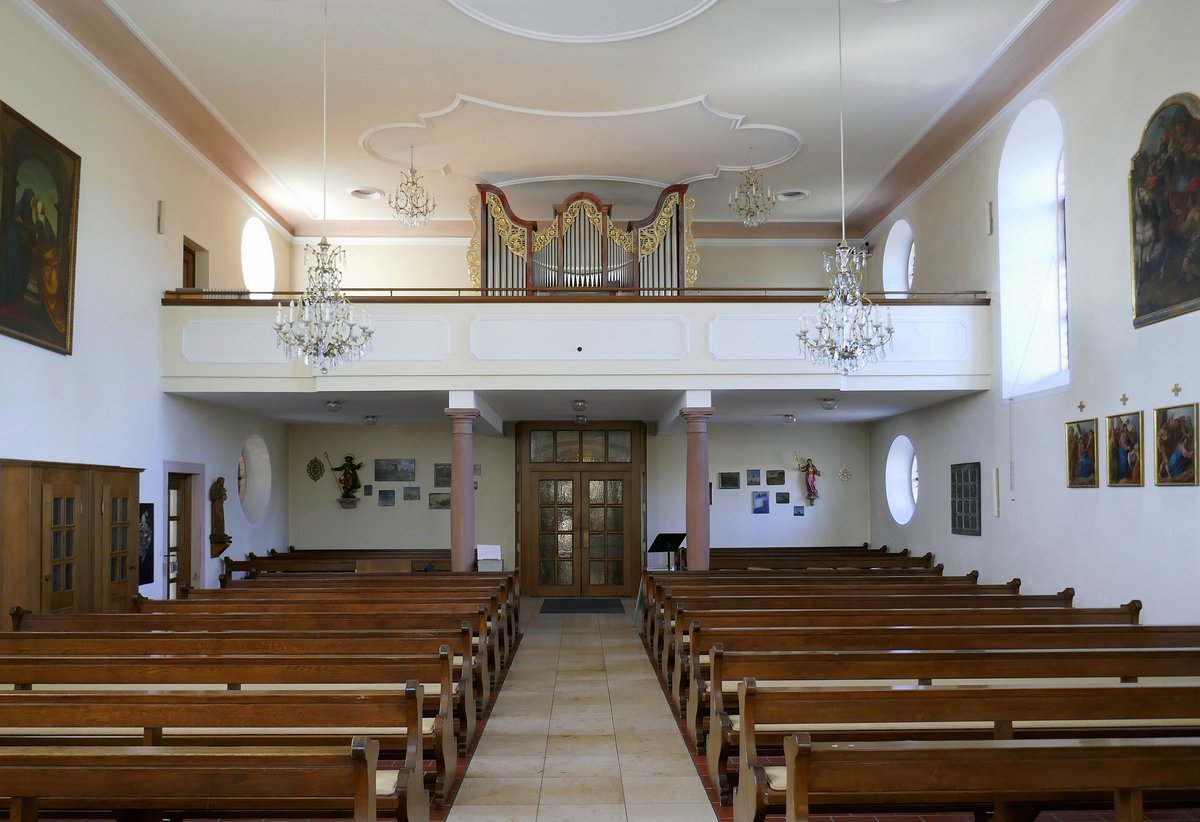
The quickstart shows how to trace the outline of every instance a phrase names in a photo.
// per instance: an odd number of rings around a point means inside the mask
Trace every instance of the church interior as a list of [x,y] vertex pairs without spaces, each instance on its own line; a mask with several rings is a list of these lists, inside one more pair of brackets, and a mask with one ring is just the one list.
[[[819,819],[850,812],[1075,822],[1074,812],[1182,820],[1200,806],[1200,628],[1196,432],[1200,372],[1189,348],[1200,335],[1200,118],[1195,0],[529,0],[0,0],[0,385],[0,588],[4,609],[0,787],[15,821],[95,811],[214,818],[273,816],[475,820]],[[63,795],[57,740],[28,741],[21,727],[71,726],[74,690],[138,733],[113,733],[102,756],[147,756],[187,744],[194,755],[170,795],[87,805]],[[247,737],[317,715],[286,744],[328,739],[344,727],[420,726],[423,732],[359,736],[326,767],[316,752],[255,762]],[[928,722],[954,687],[965,733],[898,730],[888,722]],[[965,703],[970,689],[995,690],[1063,716]],[[222,761],[214,726],[242,725],[241,766]],[[302,659],[328,673],[325,699],[295,684]],[[230,800],[214,786],[246,766],[261,775]],[[878,674],[866,657],[901,650],[921,657]],[[273,772],[312,789],[282,802]],[[843,750],[853,741],[880,748],[868,764]],[[136,717],[177,711],[181,728]]]

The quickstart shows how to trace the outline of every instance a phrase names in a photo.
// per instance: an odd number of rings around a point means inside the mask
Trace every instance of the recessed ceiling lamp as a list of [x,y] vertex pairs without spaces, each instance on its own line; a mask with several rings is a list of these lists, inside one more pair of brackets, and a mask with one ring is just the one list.
[[384,198],[384,192],[380,189],[373,187],[357,187],[349,190],[350,196],[357,199],[368,200],[378,200]]
[[578,414],[574,416],[573,420],[575,424],[580,426],[585,425],[588,421],[588,417],[582,414]]
[[335,399],[330,399],[325,402],[325,406],[329,412],[334,413],[338,412],[342,406],[342,402]]
[[572,402],[573,409],[578,412],[583,412],[588,409],[589,405],[588,401],[584,399],[577,399]]
[[388,200],[394,218],[409,227],[416,228],[424,225],[436,208],[436,201],[421,183],[422,177],[416,173],[413,161],[413,147],[410,145],[410,168],[408,172],[401,172],[402,180]]
[[842,5],[838,0],[837,12],[839,104],[839,143],[841,178],[841,239],[833,254],[825,253],[824,268],[830,276],[830,289],[819,307],[818,316],[804,315],[800,317],[801,329],[797,335],[801,355],[815,364],[846,376],[858,370],[864,365],[886,359],[885,346],[890,344],[894,331],[888,310],[886,324],[877,316],[872,302],[861,293],[861,272],[866,263],[867,255],[863,250],[849,246],[846,240],[845,217],[844,103],[842,43]]
[[837,400],[833,398],[822,398],[819,403],[823,409],[828,411],[836,409],[838,406]]
[[798,202],[807,199],[812,193],[806,189],[786,189],[777,193],[775,197],[776,201],[785,203],[794,202]]
[[378,415],[364,415],[362,419],[364,424],[369,426],[377,424],[378,420]]
[[782,415],[782,418],[785,423],[796,423],[796,418],[794,414],[787,413]]
[[[369,349],[373,331],[365,311],[356,318],[355,308],[340,289],[346,252],[339,246],[331,246],[324,235],[316,246],[305,245],[304,256],[309,276],[307,286],[302,296],[298,313],[295,301],[290,302],[286,316],[281,304],[277,305],[275,327],[279,342],[288,358],[301,357],[305,364],[318,368],[324,375],[344,361],[359,359]],[[327,220],[327,185],[328,103],[327,52],[328,4],[325,0],[322,36],[322,224]]]

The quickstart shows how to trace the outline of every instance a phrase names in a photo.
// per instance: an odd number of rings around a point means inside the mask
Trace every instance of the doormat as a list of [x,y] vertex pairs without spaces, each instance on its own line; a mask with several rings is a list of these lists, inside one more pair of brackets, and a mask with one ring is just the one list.
[[623,603],[617,598],[547,598],[542,605],[539,613],[548,614],[595,614],[624,613]]

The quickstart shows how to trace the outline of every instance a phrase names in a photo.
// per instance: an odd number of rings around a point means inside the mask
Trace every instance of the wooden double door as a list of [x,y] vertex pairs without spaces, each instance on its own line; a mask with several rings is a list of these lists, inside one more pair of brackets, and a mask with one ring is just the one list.
[[548,424],[526,424],[519,439],[521,451],[520,551],[523,589],[535,596],[630,596],[636,589],[640,567],[642,524],[643,431],[637,423],[608,423],[586,428],[576,426],[555,428]]

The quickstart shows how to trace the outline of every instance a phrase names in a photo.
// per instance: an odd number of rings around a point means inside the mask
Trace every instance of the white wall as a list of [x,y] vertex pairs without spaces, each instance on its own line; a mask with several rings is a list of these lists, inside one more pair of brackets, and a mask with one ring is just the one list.
[[[856,545],[870,540],[869,522],[862,514],[868,507],[870,491],[867,426],[860,425],[816,425],[776,423],[742,426],[709,422],[709,479],[713,482],[710,543],[713,547]],[[686,431],[679,430],[669,435],[648,437],[647,459],[648,511],[647,541],[660,532],[685,532]],[[803,475],[797,470],[795,454],[811,459],[823,474],[818,479],[819,499],[810,507],[804,495]],[[766,514],[751,513],[751,491],[769,491],[770,512]],[[719,489],[718,473],[739,471],[741,489]],[[785,485],[766,486],[767,469],[784,469]],[[751,488],[746,485],[746,469],[760,468],[763,485]],[[851,470],[851,480],[843,484],[838,475],[843,465]],[[789,492],[790,503],[776,504],[776,492]],[[804,517],[793,516],[793,505],[804,505]],[[720,408],[712,419],[719,419]]]
[[[1200,22],[1200,6],[1190,0],[1155,0],[1136,4],[1047,81],[1023,95],[1022,102],[1044,95],[1062,111],[1066,140],[1071,356],[1071,385],[1064,391],[1007,404],[1000,402],[998,367],[991,392],[877,424],[871,430],[873,539],[920,551],[932,549],[953,573],[978,568],[989,581],[1022,576],[1025,590],[1043,592],[1074,586],[1079,605],[1114,605],[1137,597],[1144,602],[1143,622],[1200,621],[1200,603],[1191,587],[1200,570],[1194,535],[1200,522],[1200,489],[1194,487],[1132,488],[1067,489],[1064,423],[1078,419],[1142,410],[1150,437],[1153,408],[1200,400],[1200,371],[1194,349],[1200,326],[1200,314],[1193,313],[1137,330],[1132,327],[1130,227],[1128,180],[1130,162],[1149,117],[1167,96],[1186,91],[1197,93],[1200,59],[1189,38]],[[1000,150],[1017,109],[1012,107],[990,132],[901,214],[912,223],[918,242],[919,288],[981,287],[998,294],[996,237],[983,235],[983,207],[994,198]],[[985,516],[980,539],[949,534],[949,464],[977,460],[982,463],[987,511],[993,468],[1001,468],[1001,517]],[[900,528],[889,517],[883,490],[882,463],[894,434],[902,432],[914,441],[921,463],[922,493],[913,522]],[[1169,389],[1177,383],[1184,389],[1177,398]]]
[[[217,178],[13,3],[0,3],[0,98],[82,157],[77,241],[73,356],[63,356],[0,335],[0,382],[9,401],[0,404],[0,456],[142,467],[141,500],[156,505],[156,583],[143,589],[147,595],[162,595],[165,535],[164,461],[204,464],[207,481],[225,474],[233,487],[242,439],[252,430],[260,431],[278,458],[277,487],[284,484],[284,430],[281,425],[161,394],[161,293],[180,284],[183,233],[210,248],[213,286],[240,287],[240,239],[243,221],[254,213],[227,183]],[[235,494],[225,516],[234,557],[264,543],[283,542],[286,501],[280,494],[262,524],[254,528],[238,515]],[[157,201],[168,202],[167,234],[156,234]],[[287,244],[273,231],[277,261],[287,261]],[[216,562],[209,562],[202,571],[205,583],[216,584]]]
[[[290,429],[288,453],[290,466],[287,485],[290,500],[289,541],[298,548],[435,548],[450,549],[450,510],[429,510],[428,493],[450,493],[449,487],[434,487],[434,463],[450,463],[452,446],[449,421],[443,426],[296,425]],[[476,495],[476,543],[502,545],[506,569],[515,567],[515,439],[476,435],[473,440],[474,462],[481,466]],[[340,465],[348,453],[365,466],[358,472],[362,483],[374,485],[374,496],[368,497],[359,492],[360,501],[356,509],[342,509],[338,501],[340,491],[327,464],[324,476],[314,483],[306,474],[305,465],[314,457],[324,461],[326,451],[334,466]],[[416,459],[416,482],[381,482],[374,479],[374,459],[411,458]],[[383,488],[396,491],[395,507],[380,507],[378,494]],[[403,501],[402,488],[410,485],[420,486],[420,500]]]

